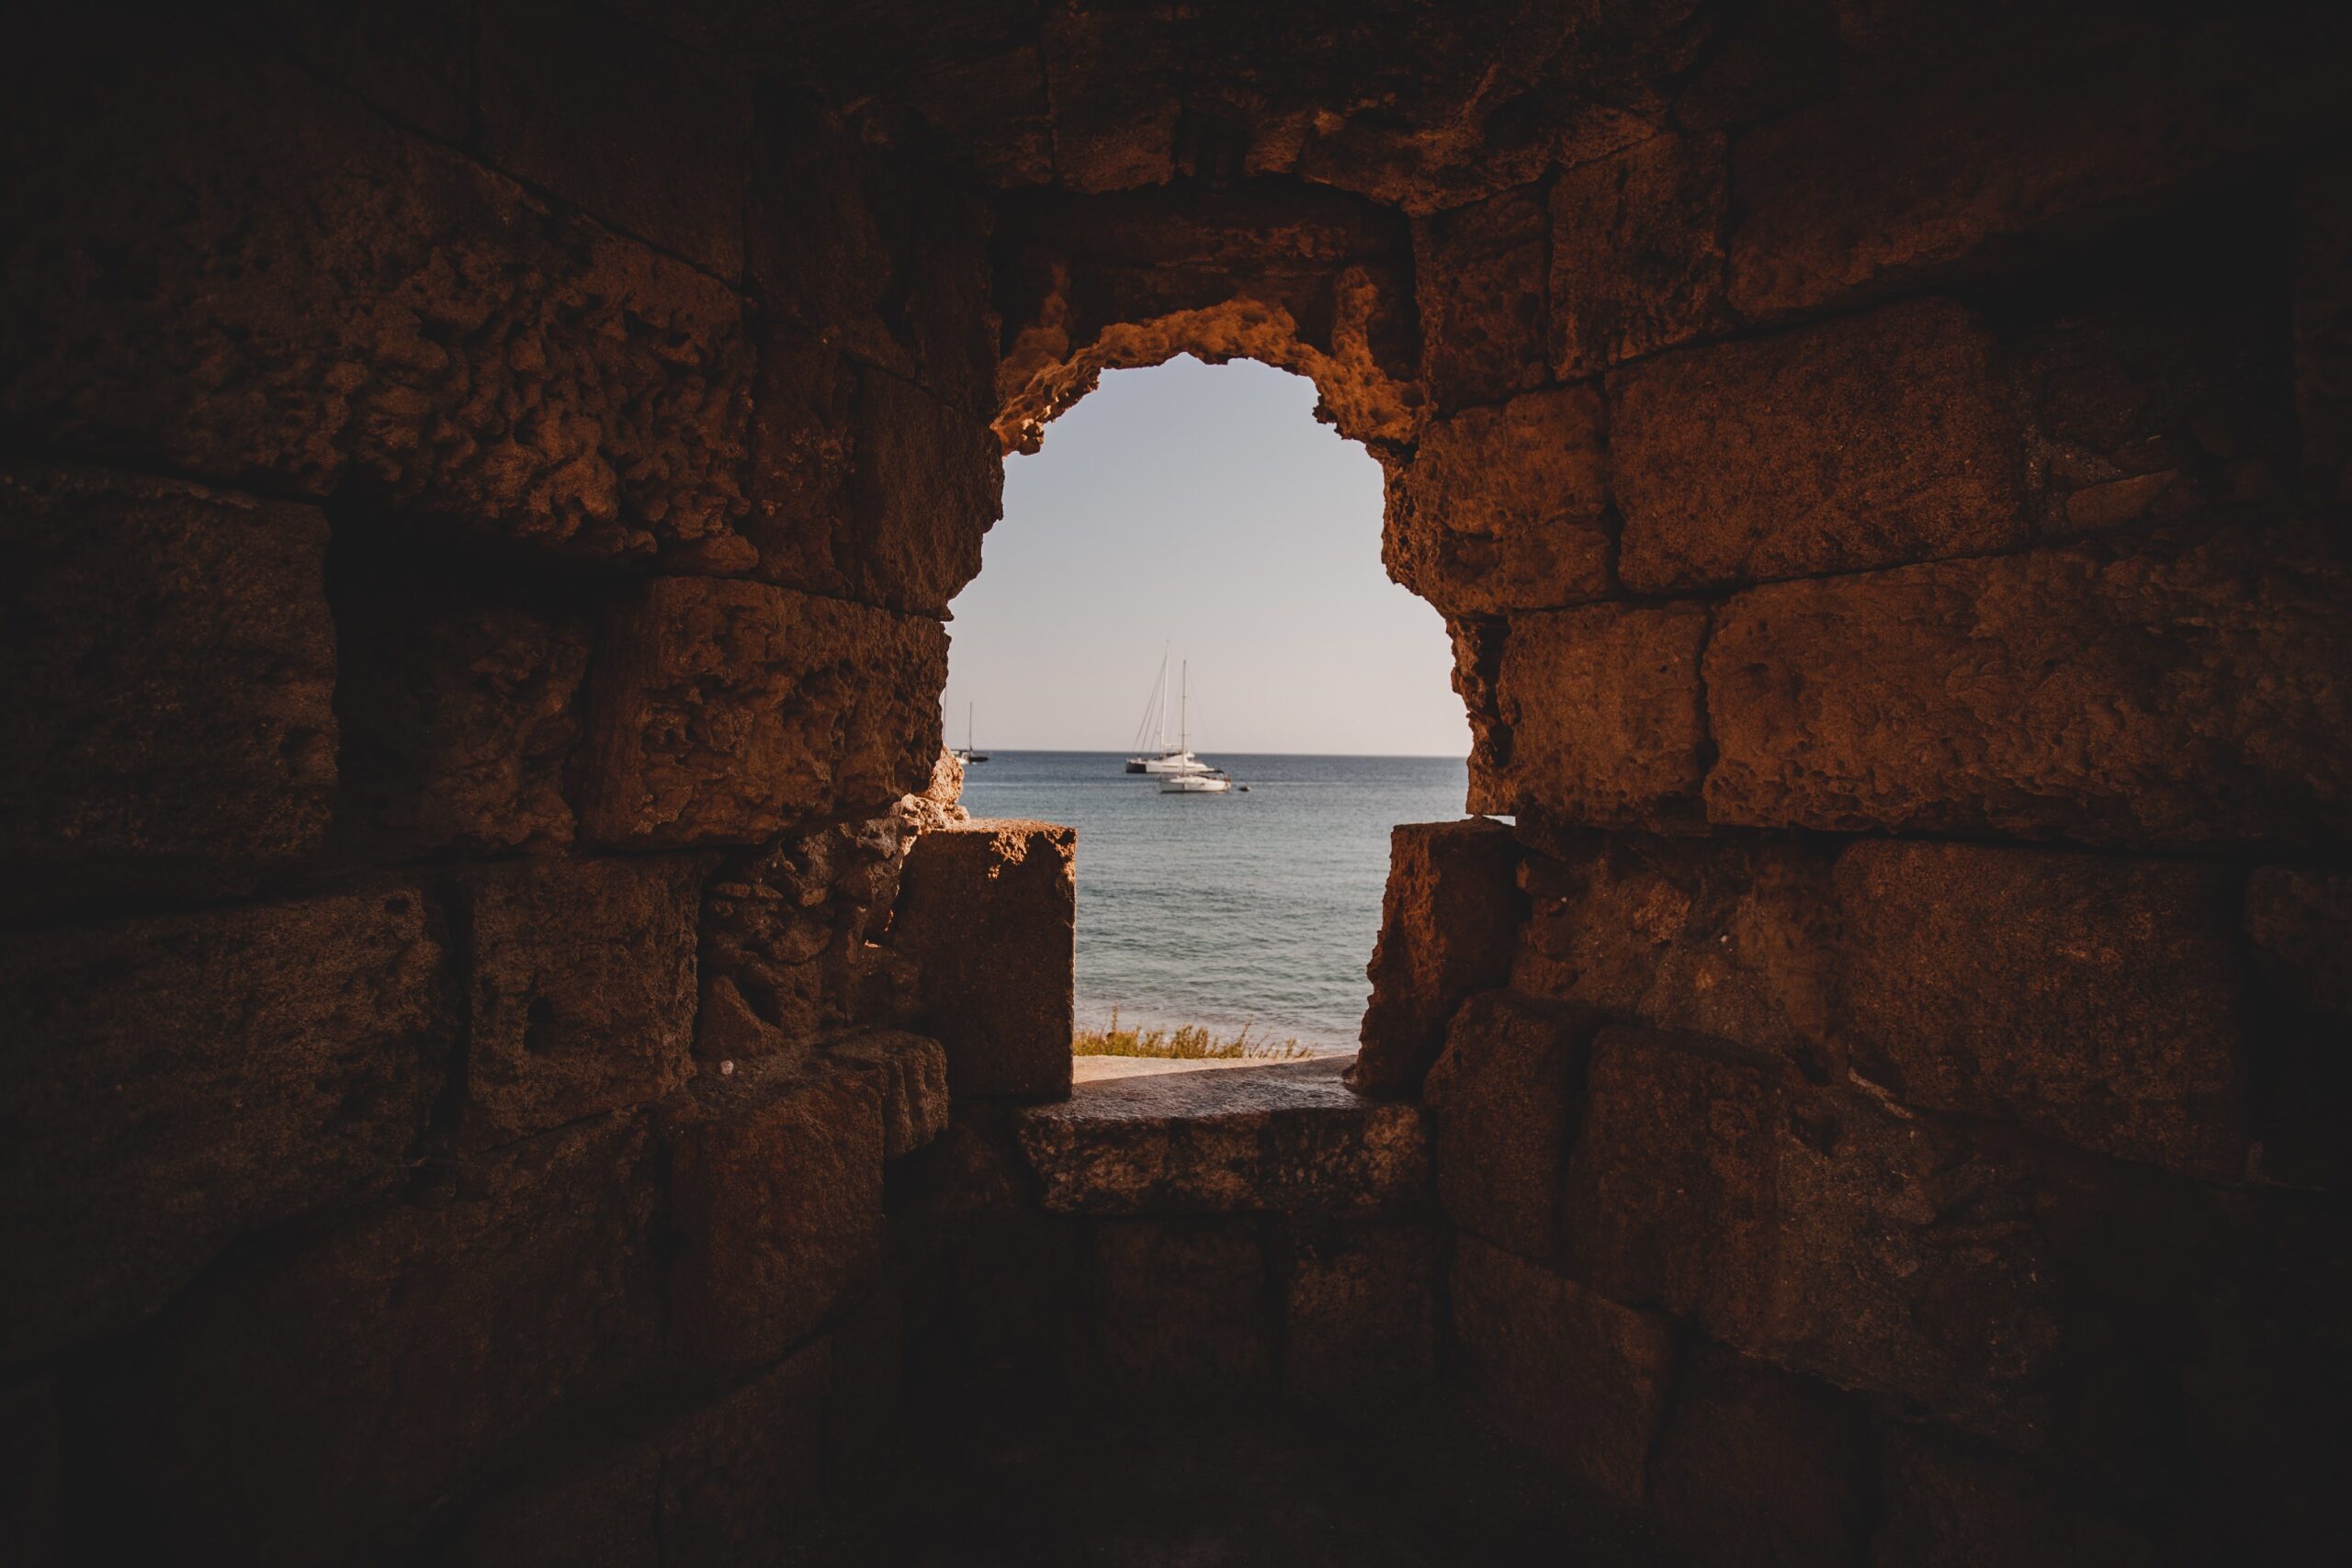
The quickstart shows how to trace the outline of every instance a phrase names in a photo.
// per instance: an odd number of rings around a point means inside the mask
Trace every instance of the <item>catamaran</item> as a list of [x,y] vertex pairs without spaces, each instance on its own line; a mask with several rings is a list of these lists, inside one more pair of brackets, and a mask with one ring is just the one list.
[[1222,794],[1231,789],[1231,780],[1224,773],[1199,761],[1189,750],[1188,722],[1189,707],[1188,660],[1180,669],[1180,731],[1178,748],[1173,755],[1188,761],[1193,766],[1180,770],[1164,769],[1159,787],[1161,793],[1188,794]]
[[989,761],[989,758],[987,754],[978,753],[973,745],[973,705],[967,703],[967,744],[965,748],[953,750],[953,754],[961,762],[967,764]]
[[1137,754],[1126,759],[1126,773],[1157,775],[1186,775],[1210,773],[1210,766],[1193,754],[1182,739],[1183,698],[1189,661],[1180,671],[1180,740],[1172,750],[1167,743],[1165,689],[1170,659],[1164,649],[1161,669],[1147,705],[1136,740]]

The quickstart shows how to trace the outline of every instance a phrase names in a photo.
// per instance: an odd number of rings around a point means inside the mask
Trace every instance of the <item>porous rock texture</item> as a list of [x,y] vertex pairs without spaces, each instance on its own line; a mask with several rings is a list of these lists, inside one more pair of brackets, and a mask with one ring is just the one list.
[[[962,1561],[955,1514],[1027,1421],[1290,1404],[1439,1446],[1356,1520],[1404,1561],[1523,1560],[1607,1539],[1693,1562],[2311,1562],[2341,1536],[2346,1219],[2347,454],[2352,454],[2352,22],[2330,5],[1303,5],[270,0],[225,9],[88,5],[14,19],[0,76],[0,1150],[2,1537],[27,1561]],[[938,742],[948,606],[979,569],[1004,474],[1104,372],[1191,354],[1293,369],[1385,474],[1385,563],[1444,617],[1473,747],[1469,819],[1398,829],[1358,1057],[1072,1083],[1072,834],[967,818]],[[1511,1539],[1463,1427],[1396,1412],[1436,1390],[1476,1409],[1581,1522]]]

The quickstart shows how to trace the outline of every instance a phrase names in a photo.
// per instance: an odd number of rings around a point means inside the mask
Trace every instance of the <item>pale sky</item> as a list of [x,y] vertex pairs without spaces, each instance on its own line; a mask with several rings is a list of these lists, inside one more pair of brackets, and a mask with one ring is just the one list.
[[1438,612],[1387,579],[1380,561],[1382,490],[1379,466],[1364,449],[1311,418],[1317,394],[1307,379],[1247,361],[1214,367],[1186,356],[1151,369],[1105,372],[1100,388],[1047,427],[1041,453],[1007,459],[1004,516],[987,537],[982,573],[952,604],[950,674],[942,706],[951,744],[964,744],[967,702],[976,705],[979,749],[1127,751],[1159,668],[1162,648],[1191,662],[1194,750],[1211,752],[1466,756],[1470,738],[1461,702],[1450,688],[1451,649]]

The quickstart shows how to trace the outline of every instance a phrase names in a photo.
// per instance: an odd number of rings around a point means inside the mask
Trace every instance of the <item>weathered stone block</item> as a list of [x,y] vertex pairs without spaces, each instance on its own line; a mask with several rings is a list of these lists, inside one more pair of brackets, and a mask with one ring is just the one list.
[[1709,1347],[1690,1357],[1672,1416],[1652,1466],[1653,1513],[1682,1561],[1727,1565],[1813,1565],[1859,1561],[1874,1481],[1866,1425],[1854,1400],[1823,1384]]
[[0,1147],[5,1147],[5,1249],[40,1287],[11,1291],[0,1314],[0,1361],[12,1362],[126,1329],[160,1306],[238,1235],[398,1181],[437,1087],[450,1027],[436,973],[442,957],[417,893],[398,889],[94,927],[15,933],[0,952]]
[[1520,850],[1509,828],[1480,818],[1454,822],[1399,825],[1391,831],[1391,868],[1385,891],[1381,930],[1366,973],[1374,987],[1361,1031],[1361,1048],[1349,1080],[1366,1093],[1414,1095],[1443,1044],[1446,1025],[1464,997],[1500,983],[1508,968],[1509,953],[1525,907],[1515,886]]
[[1075,829],[1045,823],[977,819],[921,835],[908,855],[892,930],[892,946],[921,963],[921,993],[934,1032],[947,1051],[950,1088],[956,1096],[1064,1097],[1069,1092],[1074,998]]
[[1293,1229],[1283,1301],[1283,1379],[1285,1394],[1318,1404],[1339,1404],[1387,1396],[1434,1376],[1437,1336],[1435,1238],[1427,1224],[1346,1221],[1312,1223]]
[[690,578],[662,578],[644,584],[605,627],[601,666],[591,686],[581,817],[583,834],[600,843],[647,845],[753,842],[810,818],[878,813],[899,795],[923,786],[938,748],[937,692],[944,681],[945,634],[937,623],[753,583]]
[[1472,809],[1507,815],[1538,815],[1589,826],[1684,827],[1697,820],[1707,733],[1700,681],[1701,653],[1708,639],[1710,612],[1703,604],[1687,603],[1642,607],[1605,604],[1512,617],[1504,641],[1495,689],[1498,720],[1510,738],[1507,757],[1490,741],[1482,742],[1472,760]]
[[1594,1022],[1592,1015],[1500,991],[1473,997],[1455,1013],[1444,1052],[1429,1074],[1422,1094],[1435,1122],[1434,1156],[1439,1201],[1450,1217],[1464,1229],[1520,1256],[1540,1259],[1553,1255],[1558,1237],[1560,1189],[1571,1134],[1583,1043]]
[[2226,867],[1973,846],[1878,841],[1854,844],[1840,856],[1835,875],[1846,928],[1840,1024],[1858,1068],[1914,1106],[2002,1117],[2084,1148],[2227,1180],[2244,1172],[2245,1145],[2244,982],[2237,953],[2238,875]]
[[334,705],[342,725],[337,833],[368,853],[403,857],[447,852],[548,851],[570,844],[575,821],[561,784],[582,732],[577,695],[588,664],[591,639],[585,617],[523,597],[503,597],[451,581],[386,574],[381,562],[370,561],[345,574],[335,595],[340,666]]
[[1578,1284],[1466,1236],[1456,1250],[1452,1282],[1453,1325],[1487,1403],[1507,1427],[1614,1502],[1639,1507],[1645,1495],[1647,1461],[1665,1417],[1675,1357],[1672,1329],[1664,1318],[1619,1304]]
[[1550,355],[1553,370],[1564,381],[1582,378],[1729,324],[1724,296],[1729,200],[1725,139],[1720,135],[1683,136],[1669,132],[1558,175],[1551,191]]
[[1539,187],[1528,185],[1415,222],[1413,243],[1417,292],[1424,335],[1424,378],[1436,411],[1446,413],[1466,406],[1500,402],[1516,392],[1543,385],[1547,374],[1545,300],[1549,220]]
[[980,569],[982,537],[1001,513],[1002,467],[995,436],[985,424],[887,373],[866,370],[858,375],[857,452],[850,494],[857,556],[851,597],[937,616]]
[[494,0],[481,6],[473,49],[482,155],[492,164],[724,278],[741,272],[746,173],[752,133],[752,93],[749,74],[616,17],[545,0]]
[[1523,993],[1598,1008],[1663,1030],[1698,1032],[1784,1056],[1815,1077],[1831,1077],[1842,1060],[1831,1029],[1829,1007],[1838,925],[1829,853],[1814,846],[1721,836],[1700,840],[1579,831],[1548,836],[1544,854],[1529,856],[1521,877],[1532,907],[1511,969],[1511,986]]
[[2302,174],[2296,195],[2292,272],[2295,391],[2301,430],[2305,494],[2321,504],[2352,503],[2352,157],[2317,160]]
[[943,1047],[934,1040],[900,1031],[874,1031],[831,1043],[827,1049],[829,1058],[865,1070],[876,1081],[883,1121],[885,1158],[895,1159],[928,1145],[946,1128],[950,1111],[947,1060]]
[[2078,1506],[2015,1460],[1921,1427],[1897,1424],[1888,1429],[1881,1482],[1883,1513],[1871,1541],[1870,1561],[1874,1568],[1965,1568],[1994,1562],[2032,1568],[2145,1568],[2168,1558],[2141,1531]]
[[1780,584],[1741,593],[1719,609],[1705,662],[1708,709],[1720,758],[1705,784],[1709,818],[1716,822],[1857,830],[1998,832],[2109,843],[2194,844],[2335,839],[2352,829],[2352,803],[2340,761],[2352,740],[2352,575],[2300,530],[2231,530],[2151,538],[2126,552],[2094,543],[1996,558],[1925,565],[1831,581]]
[[1993,339],[1971,312],[1946,300],[1917,300],[1779,335],[1679,351],[1611,377],[1610,419],[1613,488],[1624,520],[1619,571],[1628,586],[1645,592],[1843,571],[1935,557],[1978,553],[2024,542],[2029,527],[2022,486],[2023,442],[1996,378]]
[[772,1359],[813,1331],[842,1298],[876,1271],[883,1235],[882,1191],[885,1135],[879,1087],[870,1073],[838,1067],[808,1079],[754,1066],[698,1081],[696,1104],[675,1134],[671,1191],[672,1218],[682,1240],[669,1275],[672,1320],[684,1348],[703,1361],[741,1370]]
[[2263,866],[2253,873],[2245,897],[2244,927],[2252,962],[2262,986],[2257,1015],[2265,1036],[2257,1075],[2256,1130],[2262,1173],[2294,1184],[2341,1187],[2352,1168],[2341,1133],[2341,1107],[2352,1102],[2352,1056],[2344,1043],[2352,1023],[2352,875]]
[[457,881],[469,1008],[469,1049],[458,1137],[470,1146],[493,1145],[587,1116],[653,1101],[680,1088],[688,1078],[695,1025],[696,927],[707,863],[694,856],[518,863],[459,873]]
[[1275,1308],[1259,1222],[1251,1218],[1220,1218],[1105,1220],[1091,1227],[1087,1279],[1092,1317],[1094,1375],[1103,1386],[1130,1397],[1228,1403],[1264,1393],[1274,1368]]
[[739,298],[714,278],[584,220],[553,214],[512,183],[388,122],[294,65],[259,59],[220,33],[90,9],[17,56],[5,90],[21,108],[2,155],[7,209],[34,216],[0,246],[0,290],[45,308],[0,320],[0,412],[42,441],[278,491],[362,499],[494,538],[597,560],[682,552],[710,562],[749,557],[731,527],[740,512],[751,359]]
[[16,466],[0,470],[0,645],[15,687],[0,716],[0,859],[20,881],[0,902],[19,904],[129,889],[243,887],[269,865],[312,852],[323,838],[336,778],[335,634],[323,589],[326,521],[312,509],[105,470]]
[[2153,17],[2120,25],[2110,14],[2086,12],[2079,22],[2020,17],[2011,36],[1980,34],[1939,69],[1898,74],[1749,131],[1735,148],[1732,177],[1742,215],[1730,239],[1730,301],[1751,318],[1778,314],[1996,264],[2036,242],[2110,220],[2252,152],[2292,144],[2343,118],[2335,63],[2342,40],[2313,36],[2311,13],[2234,13],[2193,22]]
[[1471,409],[1426,425],[1410,465],[1393,473],[1384,538],[1384,560],[1391,576],[1449,615],[1485,615],[1561,606],[1603,597],[1611,592],[1606,457],[1600,397],[1589,387],[1523,394],[1498,407]]
[[1172,177],[1178,130],[1186,109],[1185,78],[1190,51],[1180,42],[1190,17],[1168,0],[1148,0],[1135,6],[1068,8],[1046,14],[1040,25],[1040,46],[1053,115],[1053,148],[1056,182],[1071,190],[1101,193],[1165,184]]
[[1042,1203],[1050,1212],[1099,1214],[1326,1211],[1413,1205],[1421,1196],[1429,1170],[1426,1134],[1418,1106],[1369,1100],[1341,1082],[1342,1063],[1329,1059],[1138,1076],[1081,1084],[1060,1103],[1025,1109],[1014,1120],[1021,1148],[1038,1180]]
[[462,1168],[424,1203],[400,1203],[360,1218],[322,1238],[207,1281],[158,1340],[101,1381],[85,1413],[93,1461],[115,1479],[122,1506],[90,1521],[97,1555],[153,1552],[252,1563],[347,1561],[413,1535],[437,1506],[477,1487],[570,1398],[592,1399],[639,1376],[658,1337],[658,1282],[651,1239],[655,1187],[640,1165],[646,1135],[632,1122],[587,1122],[526,1142],[481,1167]]

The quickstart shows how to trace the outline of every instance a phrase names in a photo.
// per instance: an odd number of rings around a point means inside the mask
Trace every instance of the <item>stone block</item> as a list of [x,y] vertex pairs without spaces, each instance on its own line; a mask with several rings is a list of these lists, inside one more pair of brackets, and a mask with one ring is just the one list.
[[2185,845],[2336,840],[2352,828],[2352,804],[2339,761],[2351,742],[2352,575],[2300,529],[2154,536],[2123,550],[2098,541],[2003,558],[1930,564],[1829,581],[1781,584],[1747,591],[1718,609],[1705,662],[1708,710],[1720,756],[1705,784],[1709,819],[1728,824],[2060,837],[2095,843]]
[[1688,136],[1662,134],[1558,175],[1551,189],[1550,355],[1553,371],[1563,380],[1581,378],[1730,324],[1724,297],[1729,201],[1725,138],[1719,134]]
[[733,64],[684,49],[630,21],[548,0],[492,0],[481,7],[473,51],[482,155],[489,163],[725,279],[739,276],[743,265],[743,217],[752,113],[751,78]]
[[851,513],[858,556],[851,597],[937,617],[980,570],[982,538],[1001,513],[1002,467],[996,438],[987,425],[885,372],[865,371],[858,376],[857,448],[851,490]]
[[269,60],[199,24],[92,7],[53,19],[42,47],[19,51],[2,87],[23,109],[0,152],[7,209],[35,216],[0,243],[0,291],[45,305],[0,322],[0,412],[34,441],[281,492],[338,497],[504,543],[597,561],[684,554],[708,563],[749,557],[732,525],[741,513],[752,358],[740,298],[715,278],[585,220],[550,210],[513,182],[395,125],[292,62]]
[[1216,1067],[1082,1083],[1062,1102],[1025,1109],[1015,1118],[1015,1130],[1046,1209],[1056,1213],[1107,1214],[1337,1211],[1413,1206],[1422,1199],[1429,1171],[1426,1132],[1418,1106],[1369,1100],[1342,1083],[1340,1060],[1322,1060]]
[[1734,150],[1732,179],[1741,213],[1729,240],[1731,304],[1758,319],[1893,289],[1920,279],[1983,270],[2135,210],[2253,153],[2294,145],[2342,122],[2340,26],[2314,27],[2312,12],[2232,13],[2189,21],[2152,17],[2119,23],[2112,15],[2087,10],[2079,19],[2020,16],[2004,30],[1978,33],[1937,69],[1896,73],[1747,132]]
[[96,926],[15,932],[0,949],[0,1146],[5,1146],[5,1250],[40,1288],[13,1290],[0,1314],[0,1362],[13,1362],[127,1329],[158,1308],[237,1237],[399,1181],[437,1089],[451,1028],[437,974],[443,958],[423,899],[412,889],[394,889]]
[[1690,826],[1698,820],[1707,735],[1700,679],[1702,649],[1707,645],[1711,613],[1704,604],[1687,603],[1650,606],[1607,604],[1511,617],[1495,686],[1498,722],[1510,737],[1508,754],[1488,741],[1472,756],[1472,809],[1499,814],[1546,817],[1568,823],[1657,829]]
[[1179,128],[1187,108],[1186,79],[1190,51],[1183,39],[1192,24],[1191,15],[1168,0],[1149,0],[1138,6],[1059,9],[1046,14],[1040,24],[1041,48],[1052,112],[1055,180],[1066,189],[1093,193],[1165,185],[1172,178]]
[[1835,875],[1846,928],[1840,1025],[1858,1071],[1917,1107],[2010,1119],[2040,1134],[2116,1157],[2142,1160],[2225,1181],[2243,1174],[2245,1159],[2244,980],[2237,951],[2238,874],[2222,865],[2146,862],[2045,851],[1885,841],[1858,842],[1840,854]]
[[1630,589],[1657,592],[1853,570],[1923,558],[1973,554],[2024,543],[2030,530],[2022,482],[2023,442],[1996,373],[1994,339],[1970,310],[1944,299],[1921,299],[1776,335],[1683,350],[1620,372],[1610,380],[1612,486],[1624,519],[1618,570]]
[[152,1553],[243,1563],[349,1561],[415,1534],[447,1500],[476,1490],[571,1400],[594,1400],[639,1377],[660,1333],[652,1179],[641,1165],[647,1137],[637,1123],[594,1121],[527,1141],[481,1165],[459,1167],[416,1197],[362,1215],[324,1235],[209,1279],[155,1339],[98,1378],[83,1415],[92,1464],[112,1478],[120,1506],[85,1523],[99,1560],[153,1560]]
[[343,732],[337,833],[363,853],[390,858],[561,849],[572,840],[575,818],[561,786],[582,730],[577,696],[588,665],[591,637],[586,616],[526,594],[506,595],[440,578],[421,578],[370,560],[339,571],[334,595],[341,669],[334,700]]
[[1361,1048],[1349,1080],[1366,1093],[1414,1095],[1442,1048],[1448,1021],[1464,997],[1500,983],[1525,906],[1515,885],[1520,851],[1509,827],[1479,818],[1452,822],[1400,825],[1391,830],[1390,873],[1385,889],[1381,928],[1367,972],[1373,989],[1361,1032]]
[[950,1089],[956,1097],[1061,1098],[1069,1093],[1074,998],[1075,829],[1045,823],[976,819],[921,835],[909,853],[892,927],[891,944],[921,964],[921,993],[932,1032],[947,1050]]
[[1545,305],[1549,219],[1540,187],[1527,185],[1414,222],[1415,282],[1426,345],[1423,374],[1436,412],[1447,413],[1464,407],[1502,402],[1517,392],[1542,386],[1547,378]]
[[1668,1427],[1652,1465],[1652,1511],[1679,1560],[1736,1568],[1854,1562],[1860,1560],[1875,1481],[1869,1433],[1858,1403],[1833,1388],[1708,1346],[1689,1357]]
[[883,1030],[854,1035],[829,1045],[826,1054],[831,1059],[866,1071],[876,1080],[883,1121],[885,1158],[895,1159],[927,1145],[947,1127],[950,1111],[947,1061],[944,1049],[935,1040],[900,1031]]
[[266,869],[317,850],[325,834],[336,778],[335,634],[323,587],[327,523],[314,509],[105,470],[16,466],[0,472],[0,646],[16,688],[0,719],[0,854],[17,886],[0,902],[21,905],[125,891],[249,888]]
[[696,997],[696,922],[707,863],[695,856],[511,863],[458,873],[456,897],[469,1007],[469,1051],[458,1136],[469,1147],[492,1146],[588,1116],[650,1102],[681,1089],[689,1077]]
[[594,842],[639,847],[756,842],[806,821],[881,812],[899,795],[923,787],[940,740],[936,694],[944,680],[945,636],[938,623],[753,583],[695,578],[660,578],[639,587],[606,623],[590,694],[581,818],[583,834]]
[[1224,1404],[1248,1400],[1266,1393],[1273,1376],[1276,1311],[1259,1221],[1247,1217],[1103,1220],[1091,1226],[1086,1292],[1092,1321],[1092,1371],[1098,1385],[1124,1397]]
[[1376,1221],[1322,1221],[1294,1226],[1289,1237],[1288,1269],[1283,1295],[1282,1372],[1284,1394],[1314,1404],[1341,1407],[1382,1400],[1436,1376],[1436,1262],[1435,1236],[1429,1225]]
[[2030,1568],[2143,1568],[2171,1558],[2138,1529],[2075,1506],[2064,1494],[2013,1459],[1923,1426],[1896,1425],[1887,1430],[1880,1484],[1883,1510],[1869,1548],[1871,1568],[1965,1568],[1994,1562]]
[[2352,157],[2315,160],[2301,175],[2295,197],[2291,281],[2295,393],[2301,432],[2304,493],[2317,504],[2352,504]]
[[1383,558],[1391,576],[1449,615],[1490,615],[1572,604],[1607,596],[1611,591],[1606,454],[1600,397],[1589,387],[1527,393],[1498,407],[1472,408],[1426,424],[1409,466],[1395,471],[1385,518]]
[[1771,1289],[1778,1218],[1773,1145],[1782,1114],[1775,1073],[1693,1040],[1676,1041],[1635,1029],[1613,1028],[1601,1031],[1591,1043],[1581,1128],[1569,1159],[1562,1202],[1567,1269],[1614,1298],[1663,1307],[1719,1335],[1735,1325],[1752,1333]]
[[2259,1166],[2262,1173],[2292,1184],[2340,1188],[2352,1171],[2340,1131],[2342,1107],[2352,1102],[2352,1056],[2344,1044],[2352,1024],[2352,875],[2266,865],[2253,872],[2245,898],[2244,929],[2253,969],[2260,983],[2256,1012],[2261,1037],[2254,1077]]
[[1430,1073],[1422,1092],[1435,1127],[1433,1155],[1440,1203],[1457,1226],[1530,1259],[1549,1258],[1558,1244],[1560,1192],[1574,1119],[1583,1046],[1595,1021],[1590,1014],[1501,991],[1475,996],[1455,1013],[1444,1052]]
[[1664,1423],[1675,1361],[1674,1332],[1665,1318],[1622,1305],[1567,1279],[1466,1236],[1456,1250],[1452,1277],[1453,1325],[1486,1402],[1507,1428],[1614,1504],[1639,1507],[1645,1497],[1647,1460]]
[[885,1135],[879,1087],[872,1074],[842,1066],[807,1078],[754,1065],[698,1080],[695,1101],[674,1130],[670,1213],[681,1242],[670,1271],[671,1322],[683,1348],[699,1361],[739,1370],[770,1361],[817,1329],[839,1303],[877,1273],[884,1231],[882,1201]]
[[1828,852],[1815,846],[1720,835],[1699,841],[1593,831],[1548,835],[1543,855],[1530,854],[1522,878],[1532,908],[1512,964],[1511,985],[1523,993],[1603,1010],[1663,1030],[1694,1032],[1785,1057],[1811,1077],[1824,1079],[1843,1069],[1828,1011],[1838,923]]

